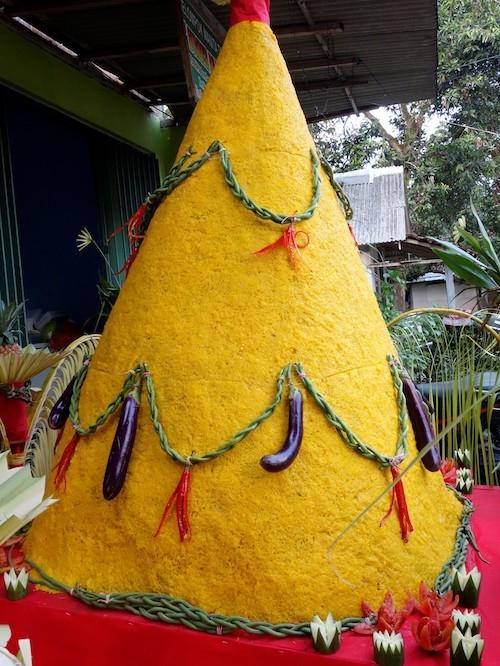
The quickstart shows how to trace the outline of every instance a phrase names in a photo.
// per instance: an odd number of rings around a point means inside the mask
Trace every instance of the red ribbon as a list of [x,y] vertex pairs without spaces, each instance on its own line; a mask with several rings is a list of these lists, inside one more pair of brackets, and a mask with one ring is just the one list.
[[[300,257],[300,250],[305,248],[309,243],[309,234],[304,231],[300,231],[296,232],[293,224],[290,224],[288,228],[284,231],[279,239],[255,252],[252,254],[259,255],[263,255],[278,248],[283,247],[287,250],[289,262],[295,267],[296,263],[296,257]],[[300,243],[298,239],[303,236],[304,240]]]
[[157,537],[170,514],[175,499],[176,501],[176,509],[177,519],[180,541],[191,538],[191,529],[188,512],[188,500],[190,476],[192,466],[188,464],[184,469],[180,479],[176,487],[170,496],[165,506],[160,522],[156,531],[153,537]]
[[358,247],[359,249],[359,244],[357,240],[354,232],[353,227],[349,222],[348,224],[348,228],[350,232],[352,238],[357,249]]
[[269,10],[270,0],[231,0],[230,7],[230,26],[231,26],[244,21],[256,21],[264,23],[268,25],[270,24]]
[[58,491],[62,484],[64,484],[64,491],[66,488],[66,474],[76,449],[78,443],[80,439],[80,435],[76,432],[66,446],[62,454],[56,469],[56,473],[54,481],[55,487]]
[[108,242],[126,228],[127,230],[128,239],[132,248],[129,256],[117,274],[124,272],[127,274],[136,257],[139,250],[138,242],[144,238],[144,234],[140,233],[140,229],[145,215],[147,211],[147,203],[142,203],[139,207],[125,223],[111,233],[108,237]]
[[[409,534],[414,529],[410,518],[402,481],[398,481],[393,488],[392,493],[391,502],[388,511],[382,519],[380,525],[382,525],[392,512],[394,505],[396,504],[397,511],[401,529],[402,540],[406,543],[408,542]],[[397,465],[391,465],[390,470],[394,481],[399,478],[400,471]]]

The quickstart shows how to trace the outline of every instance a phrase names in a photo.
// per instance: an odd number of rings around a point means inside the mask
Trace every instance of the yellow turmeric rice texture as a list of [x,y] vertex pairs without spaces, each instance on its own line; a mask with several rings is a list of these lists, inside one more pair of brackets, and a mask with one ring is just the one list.
[[[359,615],[362,598],[376,608],[390,589],[399,602],[423,580],[432,583],[454,547],[460,504],[446,488],[439,472],[431,474],[418,465],[405,478],[404,485],[414,531],[404,544],[396,511],[380,526],[390,498],[389,494],[328,552],[334,538],[391,480],[390,472],[348,447],[304,389],[304,437],[298,457],[286,471],[270,474],[259,465],[260,458],[279,449],[286,435],[288,419],[287,393],[273,416],[226,455],[193,467],[189,499],[192,539],[180,542],[174,511],[158,536],[154,537],[165,503],[179,481],[183,468],[162,451],[150,418],[144,390],[133,454],[122,492],[110,502],[102,498],[102,481],[118,416],[96,433],[80,441],[67,476],[67,488],[57,504],[36,521],[27,543],[28,556],[58,580],[104,592],[129,590],[163,592],[186,600],[208,611],[278,622],[308,621],[313,614],[332,611],[336,617]],[[398,411],[387,357],[394,349],[327,174],[321,169],[321,200],[312,218],[295,226],[309,234],[310,241],[293,269],[283,247],[258,257],[254,252],[278,239],[283,228],[254,216],[229,190],[217,155],[168,195],[158,209],[109,320],[84,383],[80,404],[82,426],[92,422],[119,391],[129,368],[146,361],[155,384],[160,419],[173,447],[185,455],[213,450],[256,417],[273,401],[279,370],[289,362],[299,362],[333,408],[359,437],[383,454],[394,455],[398,434]],[[313,182],[310,153],[314,146],[278,44],[268,25],[243,21],[230,29],[213,73],[186,132],[179,156],[191,145],[199,157],[217,139],[228,149],[238,180],[256,203],[292,217],[309,207]],[[402,467],[417,453],[411,434],[408,456]],[[72,435],[68,426],[59,453]]]

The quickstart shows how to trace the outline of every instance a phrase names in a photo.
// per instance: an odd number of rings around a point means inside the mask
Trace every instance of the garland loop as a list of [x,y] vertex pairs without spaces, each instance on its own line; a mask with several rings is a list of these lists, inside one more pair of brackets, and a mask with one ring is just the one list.
[[368,444],[361,441],[356,435],[332,409],[322,394],[317,390],[300,363],[288,364],[282,368],[277,377],[275,397],[269,406],[246,426],[238,431],[229,439],[213,450],[200,455],[193,454],[185,456],[171,446],[164,428],[159,418],[154,382],[153,378],[145,363],[140,363],[128,372],[121,390],[94,422],[86,427],[81,426],[78,408],[81,390],[88,371],[88,365],[83,365],[75,379],[69,413],[70,419],[77,434],[84,437],[93,433],[107,421],[118,409],[127,395],[136,383],[138,374],[142,374],[145,383],[148,403],[152,424],[159,438],[162,450],[176,462],[184,466],[197,464],[215,459],[231,450],[273,414],[282,398],[285,381],[290,383],[292,370],[296,372],[306,389],[325,414],[326,418],[348,445],[361,455],[378,463],[383,467],[393,467],[404,459],[407,451],[408,428],[406,407],[399,367],[393,358],[389,356],[387,358],[394,385],[398,407],[399,436],[394,457],[381,454]]
[[322,155],[319,160],[314,150],[310,150],[313,180],[311,202],[305,211],[291,215],[276,213],[265,207],[258,205],[247,193],[236,178],[227,148],[220,141],[214,140],[203,155],[185,166],[188,161],[195,153],[190,146],[173,166],[158,188],[148,195],[139,208],[124,225],[115,231],[110,238],[124,228],[128,227],[129,242],[132,248],[131,254],[120,271],[128,270],[133,262],[153,216],[161,202],[177,187],[195,172],[213,156],[218,154],[225,181],[233,194],[241,203],[245,207],[261,219],[283,225],[296,223],[311,218],[315,211],[319,202],[321,185],[320,170],[320,160],[327,173],[331,185],[336,193],[347,221],[353,218],[353,212],[347,196],[335,178],[331,167]]

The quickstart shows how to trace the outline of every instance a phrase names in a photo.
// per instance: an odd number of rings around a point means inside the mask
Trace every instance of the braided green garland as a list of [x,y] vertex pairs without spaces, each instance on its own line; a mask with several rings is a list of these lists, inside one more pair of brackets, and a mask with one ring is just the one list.
[[386,467],[396,464],[404,458],[407,452],[408,427],[406,405],[399,368],[390,356],[387,357],[394,385],[399,412],[399,436],[394,457],[383,455],[379,453],[369,445],[361,441],[356,435],[332,409],[324,397],[315,387],[304,371],[300,363],[295,363],[295,368],[305,387],[312,397],[325,413],[327,419],[338,432],[347,444],[365,457],[378,462],[381,466]]
[[182,168],[187,160],[194,154],[190,147],[187,151],[173,167],[159,188],[145,198],[148,209],[144,219],[142,234],[160,202],[167,196],[179,185],[197,170],[214,155],[218,153],[225,180],[234,196],[239,199],[243,206],[260,218],[280,224],[287,224],[311,218],[315,211],[319,202],[321,183],[319,172],[319,160],[313,151],[310,151],[313,177],[313,186],[311,202],[309,206],[304,212],[292,215],[279,214],[259,205],[248,195],[235,176],[232,163],[228,151],[220,141],[214,141],[203,155],[189,164],[184,170]]
[[459,492],[453,487],[447,484],[448,489],[454,493],[458,499],[462,501],[464,506],[459,526],[456,533],[455,549],[451,557],[445,563],[436,579],[434,586],[437,593],[442,596],[451,589],[452,581],[452,568],[459,568],[465,563],[467,547],[469,543],[473,546],[475,550],[478,550],[471,527],[471,516],[475,509],[473,504],[469,499]]
[[117,395],[97,418],[94,423],[86,427],[82,427],[80,423],[79,410],[79,402],[81,389],[88,371],[88,364],[84,364],[78,372],[75,378],[69,411],[69,416],[75,430],[80,436],[84,437],[93,433],[107,421],[118,409],[124,400],[127,394],[132,390],[136,383],[136,374],[142,370],[143,366],[139,364],[131,371],[127,375],[122,388]]
[[281,225],[293,222],[299,222],[311,218],[319,202],[321,181],[319,174],[319,162],[314,152],[310,150],[313,174],[313,190],[311,202],[309,206],[303,213],[290,215],[286,215],[274,213],[268,209],[257,205],[246,193],[239,184],[234,174],[227,149],[220,145],[220,159],[224,172],[225,180],[233,194],[241,201],[242,205],[262,219],[271,221]]
[[[186,152],[173,166],[159,187],[147,196],[145,200],[146,208],[143,218],[139,235],[144,235],[157,208],[163,200],[167,196],[214,155],[218,153],[223,170],[225,180],[234,196],[248,209],[263,220],[268,220],[282,225],[300,221],[311,218],[319,202],[321,182],[319,171],[319,160],[313,150],[310,151],[313,175],[313,189],[311,202],[309,206],[303,213],[291,215],[278,214],[255,203],[240,185],[234,173],[228,151],[219,140],[212,142],[204,154],[183,169],[187,161],[195,154],[190,146]],[[353,213],[347,196],[335,178],[331,167],[324,157],[320,156],[322,164],[327,172],[329,180],[340,201],[347,221],[352,219]]]
[[[49,576],[36,564],[29,560],[25,560],[39,574],[40,579],[29,578],[32,583],[44,586],[56,591],[66,593],[89,606],[106,610],[117,610],[126,611],[145,618],[170,624],[180,624],[189,628],[210,633],[229,633],[240,629],[250,634],[271,636],[281,638],[293,636],[297,637],[310,635],[310,623],[284,623],[274,624],[262,621],[255,621],[239,616],[227,616],[220,614],[211,614],[185,601],[167,594],[151,593],[95,593],[79,586],[71,588]],[[441,596],[451,588],[451,568],[460,566],[464,563],[467,541],[474,542],[470,526],[470,517],[474,509],[472,502],[448,486],[464,503],[464,507],[460,525],[457,531],[454,553],[445,564],[435,583],[435,590]],[[341,622],[343,632],[362,622],[366,622],[367,618],[346,617]]]
[[399,411],[399,436],[394,457],[382,455],[369,445],[361,441],[356,435],[332,409],[322,395],[316,389],[305,373],[300,363],[290,364],[283,367],[278,375],[276,393],[272,403],[259,415],[218,447],[204,454],[185,456],[170,445],[164,428],[159,418],[154,383],[146,364],[137,364],[127,375],[121,390],[94,422],[86,427],[81,426],[78,408],[81,390],[89,367],[85,364],[76,376],[69,411],[69,415],[75,431],[83,437],[93,433],[107,421],[117,410],[129,392],[136,386],[138,373],[144,376],[151,421],[160,441],[161,449],[175,461],[183,465],[191,465],[213,460],[231,450],[273,414],[276,408],[281,402],[285,382],[287,379],[291,390],[295,390],[291,378],[292,366],[296,371],[306,389],[325,413],[327,419],[339,433],[347,444],[365,457],[379,463],[383,467],[399,464],[407,453],[408,426],[405,401],[399,367],[389,355],[387,358],[393,380]]
[[[90,606],[107,610],[118,610],[127,611],[145,618],[170,624],[181,624],[189,628],[210,633],[229,633],[240,629],[254,635],[266,635],[278,638],[308,636],[311,632],[309,623],[279,623],[275,624],[263,621],[255,621],[239,616],[227,616],[220,614],[210,614],[184,600],[173,597],[167,594],[151,593],[137,593],[131,592],[106,594],[93,592],[79,586],[72,588],[52,578],[37,565],[29,560],[25,560],[40,575],[40,579],[29,578],[31,583],[47,587],[58,592],[64,592]],[[342,628],[344,632],[361,622],[364,618],[349,617],[342,620]]]
[[332,187],[336,193],[339,200],[342,206],[344,214],[347,220],[351,220],[353,217],[353,211],[350,202],[341,185],[336,181],[334,173],[332,167],[323,155],[320,155],[321,163],[325,169]]
[[199,456],[193,455],[186,457],[170,446],[167,436],[163,427],[158,418],[158,409],[156,405],[154,383],[151,376],[146,371],[146,388],[152,423],[159,437],[161,448],[174,460],[184,465],[189,464],[195,464],[215,459],[232,449],[272,414],[281,401],[285,379],[290,371],[290,365],[283,368],[280,372],[277,381],[277,387],[275,397],[272,403],[258,416],[245,427],[240,430],[228,440],[215,449]]
[[[292,382],[292,368],[296,371],[306,389],[325,413],[326,418],[339,433],[347,444],[365,457],[373,460],[385,467],[396,464],[406,454],[408,430],[404,396],[399,366],[389,355],[388,360],[399,408],[399,423],[400,429],[395,458],[380,454],[359,439],[332,409],[307,376],[300,363],[286,365],[278,374],[275,399],[260,415],[219,447],[203,455],[186,457],[171,447],[159,419],[155,396],[154,382],[145,364],[139,364],[127,374],[121,391],[92,424],[84,429],[79,423],[78,403],[82,386],[88,370],[88,365],[82,367],[75,379],[70,409],[70,417],[77,432],[82,435],[92,434],[116,411],[127,395],[137,384],[139,373],[144,377],[152,422],[159,437],[162,449],[174,460],[184,465],[193,464],[215,459],[233,448],[272,414],[281,401],[285,382],[288,382],[291,391],[296,390]],[[181,624],[189,628],[210,633],[227,633],[238,630],[243,630],[249,633],[276,637],[305,636],[310,634],[310,623],[284,623],[276,624],[252,620],[242,617],[208,613],[197,607],[167,594],[145,593],[95,593],[79,586],[71,588],[47,575],[39,566],[28,561],[42,578],[31,582],[68,594],[90,606],[105,609],[125,610],[142,617],[171,624]],[[468,542],[475,544],[470,525],[470,516],[474,509],[472,502],[450,487],[464,504],[460,525],[457,530],[454,552],[444,565],[435,582],[435,590],[442,595],[451,587],[451,567],[459,567],[464,561]],[[350,617],[342,619],[342,629],[346,630],[367,619]]]

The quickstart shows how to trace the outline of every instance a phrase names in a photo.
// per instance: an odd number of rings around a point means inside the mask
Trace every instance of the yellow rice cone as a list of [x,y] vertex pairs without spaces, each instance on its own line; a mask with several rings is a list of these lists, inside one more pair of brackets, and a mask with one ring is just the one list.
[[[135,445],[124,489],[114,501],[102,499],[102,482],[117,417],[95,434],[79,442],[61,502],[36,521],[28,540],[28,555],[57,579],[99,591],[133,590],[167,592],[211,611],[273,621],[308,621],[314,613],[334,612],[335,616],[358,615],[361,598],[377,607],[389,588],[399,601],[423,579],[431,583],[452,552],[460,507],[440,477],[416,466],[405,479],[405,489],[414,530],[407,545],[402,542],[396,511],[379,527],[389,503],[388,495],[336,545],[329,559],[328,550],[334,538],[391,480],[389,472],[349,448],[326,420],[324,414],[304,391],[304,437],[300,454],[288,470],[271,475],[258,465],[261,456],[279,449],[287,430],[287,396],[273,416],[228,454],[193,468],[190,500],[192,540],[180,544],[175,517],[171,517],[157,538],[153,538],[165,503],[178,481],[183,468],[166,456],[151,425],[145,395]],[[279,238],[281,227],[253,216],[229,191],[217,155],[183,183],[160,206],[107,325],[86,380],[81,399],[82,426],[93,421],[120,389],[127,371],[139,362],[147,362],[156,386],[160,417],[172,445],[185,455],[210,451],[256,417],[273,399],[277,374],[286,363],[299,361],[332,406],[361,438],[383,454],[394,455],[398,434],[398,412],[386,355],[395,352],[327,175],[321,171],[321,199],[313,218],[296,226],[311,236],[295,270],[290,266],[284,248],[259,257],[252,253]],[[228,148],[237,178],[255,202],[290,216],[309,207],[312,188],[310,149],[314,147],[276,39],[267,25],[246,21],[231,28],[211,78],[192,119],[179,155],[192,145],[200,156],[217,138]],[[417,453],[411,437],[408,460]]]

